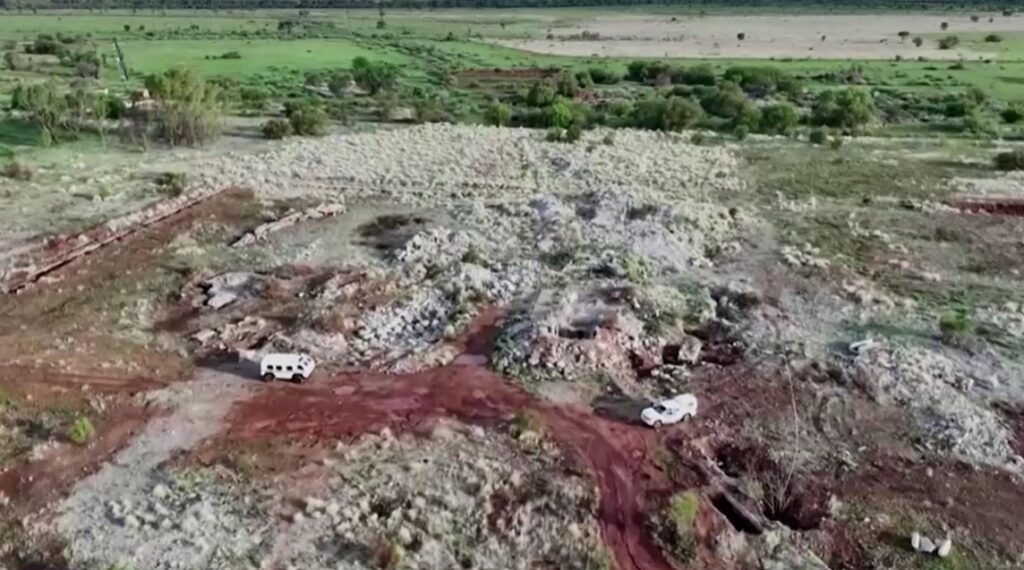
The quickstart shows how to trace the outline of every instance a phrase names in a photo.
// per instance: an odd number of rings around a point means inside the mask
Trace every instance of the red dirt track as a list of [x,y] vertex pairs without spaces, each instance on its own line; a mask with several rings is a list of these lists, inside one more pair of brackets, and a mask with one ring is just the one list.
[[542,419],[550,436],[570,452],[585,460],[594,475],[601,494],[598,516],[605,542],[613,553],[619,570],[672,570],[669,564],[644,531],[644,515],[639,502],[638,476],[659,436],[644,427],[619,423],[594,416],[589,410],[542,404],[523,391],[485,368],[478,353],[484,332],[478,331],[470,340],[466,355],[446,367],[398,376],[378,374],[342,374],[304,386],[274,384],[247,401],[239,403],[228,421],[228,427],[223,436],[228,442],[260,440],[276,436],[342,439],[388,428],[396,432],[423,432],[439,417],[451,417],[474,424],[491,425],[506,422],[521,410],[529,410]]

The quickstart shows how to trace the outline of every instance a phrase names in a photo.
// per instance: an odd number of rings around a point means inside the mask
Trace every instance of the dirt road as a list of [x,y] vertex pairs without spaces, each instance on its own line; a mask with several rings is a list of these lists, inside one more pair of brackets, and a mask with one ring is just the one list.
[[598,417],[588,410],[543,404],[487,369],[482,356],[491,327],[486,323],[480,325],[467,343],[466,353],[450,366],[399,376],[360,373],[338,375],[301,386],[278,384],[265,386],[255,397],[236,404],[223,437],[226,442],[253,441],[284,435],[293,438],[346,439],[387,428],[395,432],[427,433],[434,419],[447,416],[479,425],[493,425],[506,422],[519,412],[528,411],[540,418],[552,438],[585,462],[595,477],[601,496],[598,517],[604,539],[621,570],[668,570],[672,568],[644,531],[645,516],[640,503],[642,482],[639,475],[662,435],[638,425],[629,425]]

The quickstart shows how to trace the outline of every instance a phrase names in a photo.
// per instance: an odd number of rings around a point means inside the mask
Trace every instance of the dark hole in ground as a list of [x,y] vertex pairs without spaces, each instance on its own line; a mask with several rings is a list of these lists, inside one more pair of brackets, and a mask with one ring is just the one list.
[[560,328],[558,333],[561,338],[576,340],[586,340],[595,338],[597,334],[597,330],[596,327],[592,327],[582,328],[573,326],[575,327],[566,327]]
[[798,472],[775,461],[764,447],[756,444],[728,442],[717,447],[714,453],[715,459],[721,468],[730,478],[755,480],[762,491],[761,506],[766,518],[779,522],[794,530],[807,530],[819,528],[828,515],[828,505],[832,490],[821,480],[813,475]]
[[724,325],[717,321],[712,321],[707,324],[695,329],[689,329],[685,332],[699,339],[704,343],[700,351],[699,362],[727,366],[740,362],[743,357],[744,347],[742,342]]
[[721,492],[711,496],[711,503],[730,523],[735,529],[741,532],[758,535],[763,532],[763,525],[757,520],[757,516],[746,508],[739,504],[737,500],[729,494]]
[[357,231],[358,235],[362,238],[361,245],[368,246],[380,251],[388,251],[396,249],[402,246],[417,233],[424,230],[429,220],[423,217],[395,214],[381,215],[374,220],[360,226]]

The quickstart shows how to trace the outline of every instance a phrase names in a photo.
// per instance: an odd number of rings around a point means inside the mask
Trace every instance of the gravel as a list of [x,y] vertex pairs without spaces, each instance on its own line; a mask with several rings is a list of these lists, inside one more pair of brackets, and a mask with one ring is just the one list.
[[66,500],[59,506],[55,526],[67,543],[65,554],[72,566],[78,568],[109,567],[130,560],[129,567],[159,569],[184,568],[236,568],[231,558],[253,548],[252,538],[236,514],[240,505],[226,490],[211,488],[201,491],[189,491],[187,482],[168,480],[162,465],[176,453],[187,450],[218,431],[221,420],[233,402],[247,393],[246,382],[234,376],[202,371],[198,379],[148,394],[145,398],[147,404],[166,407],[173,411],[168,415],[151,421],[143,432],[96,473],[76,483]]

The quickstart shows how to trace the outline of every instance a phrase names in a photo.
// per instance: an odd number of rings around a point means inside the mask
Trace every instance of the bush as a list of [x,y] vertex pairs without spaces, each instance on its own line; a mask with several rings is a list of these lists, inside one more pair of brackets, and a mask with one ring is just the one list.
[[487,109],[486,118],[488,124],[496,126],[505,126],[509,124],[512,116],[512,112],[509,106],[499,102],[495,102]]
[[875,113],[875,107],[871,95],[866,91],[858,89],[847,89],[825,91],[819,94],[812,108],[811,120],[812,124],[845,129],[854,129],[864,126],[872,120]]
[[31,180],[34,172],[27,165],[17,160],[12,160],[4,166],[3,175],[7,178],[14,180],[25,181]]
[[914,46],[916,47],[920,47],[923,45],[924,41],[922,37],[918,36],[913,39]]
[[759,126],[760,132],[768,134],[785,135],[789,135],[799,123],[799,115],[795,106],[789,103],[782,102],[765,106],[761,110],[761,118]]
[[678,69],[673,75],[673,82],[688,85],[703,85],[712,86],[716,84],[716,75],[712,66],[708,64],[701,64],[691,67]]
[[1001,111],[1000,115],[1003,121],[1009,124],[1015,124],[1024,119],[1024,107],[1017,105],[1013,105]]
[[994,34],[989,34],[985,36],[984,41],[990,43],[998,43],[1003,41],[1002,35]]
[[159,103],[154,112],[158,136],[173,146],[182,144],[192,146],[202,144],[217,137],[220,132],[220,118],[221,110],[220,91],[213,85],[203,80],[190,69],[178,68],[159,74],[146,77],[145,84],[153,99]]
[[185,191],[186,187],[186,174],[182,172],[164,172],[157,176],[156,183],[164,192],[173,196],[179,195]]
[[397,67],[392,64],[384,62],[372,62],[363,57],[355,57],[352,62],[352,79],[360,86],[372,95],[385,91],[390,91],[395,87],[399,75]]
[[290,106],[286,106],[286,114],[294,134],[301,136],[320,136],[324,134],[328,118],[326,112],[322,109],[307,102],[301,102]]
[[545,107],[553,103],[557,96],[553,88],[545,82],[536,82],[530,89],[527,95],[526,100],[527,104],[533,107]]
[[584,70],[582,71],[578,71],[574,74],[575,80],[577,84],[580,89],[590,89],[594,87],[595,83],[592,76],[588,70]]
[[617,84],[622,80],[622,76],[620,73],[601,67],[593,67],[589,69],[589,74],[592,80],[595,84],[608,85]]
[[1017,150],[1002,152],[996,155],[993,160],[995,166],[998,170],[1007,171],[1024,170],[1024,150]]
[[551,105],[546,108],[544,114],[546,126],[551,127],[566,129],[573,125],[578,125],[582,126],[586,121],[585,113],[581,107],[565,99],[559,99]]
[[741,32],[737,34],[737,39],[740,41],[746,40],[745,39],[746,36],[744,32]]
[[939,49],[944,50],[952,49],[958,45],[960,41],[958,37],[954,35],[950,35],[940,39],[938,42]]
[[988,135],[995,134],[997,130],[993,122],[978,109],[974,108],[969,111],[963,118],[962,122],[963,130],[972,134],[979,135]]
[[672,96],[665,99],[655,99],[638,102],[633,111],[633,122],[636,127],[654,130],[675,131],[685,129],[693,126],[703,117],[703,112],[700,106],[691,99]]
[[267,121],[262,125],[261,130],[264,138],[272,140],[279,140],[292,135],[293,131],[292,125],[289,120],[281,119],[272,119]]
[[572,98],[578,94],[580,87],[577,80],[576,75],[570,72],[564,71],[558,75],[557,84],[557,93],[563,97]]
[[961,312],[954,312],[941,316],[938,322],[941,337],[945,342],[958,343],[974,329],[973,324],[968,314]]
[[95,431],[89,419],[85,417],[78,417],[73,424],[68,433],[68,439],[78,445],[84,445],[94,436]]
[[733,134],[736,139],[741,141],[746,139],[750,133],[750,129],[746,124],[741,124],[734,127]]
[[828,130],[823,128],[813,129],[809,134],[809,142],[813,144],[819,145],[823,145],[827,142],[828,138]]
[[239,89],[239,97],[242,104],[246,107],[252,109],[263,109],[269,100],[270,94],[266,88],[248,86]]
[[752,66],[745,65],[729,67],[723,75],[724,79],[735,83],[741,87],[744,91],[761,95],[772,93],[777,91],[786,93],[792,96],[799,95],[803,88],[801,82],[794,77],[776,68],[768,66]]
[[224,53],[219,56],[220,59],[231,60],[237,60],[242,59],[242,54],[237,51],[229,51]]

